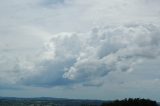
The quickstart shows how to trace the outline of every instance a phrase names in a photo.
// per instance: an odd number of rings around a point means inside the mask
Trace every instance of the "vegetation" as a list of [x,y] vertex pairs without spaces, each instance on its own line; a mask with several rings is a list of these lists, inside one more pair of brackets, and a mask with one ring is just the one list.
[[148,99],[140,99],[138,98],[134,99],[128,98],[130,99],[118,100],[115,101],[104,103],[100,106],[157,106],[159,105],[155,102],[157,101],[153,101]]
[[0,106],[158,106],[158,104],[154,101],[147,99],[138,99],[140,98],[132,99],[126,99],[122,100],[108,101],[109,102],[97,100],[81,100],[69,99],[65,99],[49,98],[0,98]]

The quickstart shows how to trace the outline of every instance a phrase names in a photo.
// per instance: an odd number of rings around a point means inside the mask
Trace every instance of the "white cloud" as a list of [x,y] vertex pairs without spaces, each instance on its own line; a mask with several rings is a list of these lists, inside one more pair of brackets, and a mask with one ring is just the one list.
[[[0,43],[1,60],[0,61],[0,78],[2,82],[13,84],[22,84],[40,86],[49,86],[62,85],[76,83],[82,83],[85,85],[102,85],[100,78],[107,75],[110,71],[130,71],[134,70],[134,66],[145,59],[153,59],[158,57],[160,52],[159,48],[160,44],[159,45],[160,38],[159,36],[160,32],[159,27],[153,24],[159,24],[159,1],[157,0],[152,1],[148,0],[131,0],[127,1],[121,0],[102,0],[101,2],[98,0],[73,0],[69,1],[69,0],[58,2],[56,0],[49,5],[48,4],[50,1],[37,0],[33,1],[30,0],[26,1],[14,1],[7,0],[0,3],[0,9],[1,13],[0,22],[1,22],[0,29],[0,39],[2,39]],[[98,27],[89,32],[86,31],[93,27],[103,25],[108,27]],[[42,48],[43,42],[46,42],[49,37],[53,37],[46,43],[44,48]],[[68,32],[66,33],[54,34],[58,32]],[[131,23],[128,25],[123,25],[127,23]],[[152,24],[144,24],[146,23],[154,23]],[[76,33],[69,33],[74,32]]]
[[[135,65],[144,60],[149,59],[154,59],[160,56],[160,51],[158,48],[160,47],[160,31],[158,26],[149,24],[150,25],[134,25],[114,26],[110,26],[102,28],[94,28],[91,32],[85,33],[61,33],[53,36],[49,42],[44,45],[46,45],[44,51],[35,57],[31,59],[26,59],[20,58],[14,62],[8,60],[8,62],[1,62],[1,67],[3,64],[7,64],[11,67],[6,67],[2,68],[1,75],[0,77],[2,81],[6,81],[7,83],[11,83],[15,84],[19,83],[27,85],[38,86],[53,86],[70,84],[81,83],[85,85],[102,85],[101,78],[105,76],[109,73],[113,71],[130,71],[134,70]],[[9,77],[5,76],[11,76]]]
[[160,50],[158,49],[160,45],[159,42],[160,38],[159,36],[160,32],[159,31],[159,27],[158,27],[151,25],[137,25],[135,26],[127,26],[113,27],[109,27],[102,29],[97,29],[96,32],[94,31],[87,36],[91,36],[87,39],[89,40],[82,40],[85,45],[80,53],[80,55],[82,51],[83,56],[79,55],[76,62],[64,75],[65,78],[68,78],[74,80],[81,80],[83,81],[85,79],[89,80],[93,79],[97,77],[101,77],[105,75],[109,72],[118,70],[123,71],[128,71],[133,70],[134,66],[135,65],[140,62],[144,59],[157,58],[160,54]]

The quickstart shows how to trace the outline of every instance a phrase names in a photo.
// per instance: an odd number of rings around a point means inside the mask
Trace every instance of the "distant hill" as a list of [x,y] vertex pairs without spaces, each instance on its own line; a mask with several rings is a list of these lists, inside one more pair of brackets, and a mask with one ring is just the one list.
[[35,106],[33,105],[38,106],[100,106],[103,102],[107,102],[108,101],[96,100],[88,100],[74,99],[58,98],[46,97],[30,98],[25,98],[9,97],[0,97],[0,106]]
[[0,97],[0,106],[160,106],[156,101],[154,101],[147,99],[138,99],[140,98],[130,99],[132,98],[121,100],[110,101],[96,100],[89,100],[75,99],[59,98],[45,97],[29,98],[25,98],[9,97]]

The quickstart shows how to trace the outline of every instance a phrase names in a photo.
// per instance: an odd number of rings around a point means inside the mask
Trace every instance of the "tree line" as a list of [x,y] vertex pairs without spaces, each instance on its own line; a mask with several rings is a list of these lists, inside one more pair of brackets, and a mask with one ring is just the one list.
[[143,99],[137,98],[133,99],[129,98],[130,99],[117,100],[110,102],[105,102],[104,104],[103,102],[101,106],[158,106],[157,102],[155,101],[154,101],[147,99]]

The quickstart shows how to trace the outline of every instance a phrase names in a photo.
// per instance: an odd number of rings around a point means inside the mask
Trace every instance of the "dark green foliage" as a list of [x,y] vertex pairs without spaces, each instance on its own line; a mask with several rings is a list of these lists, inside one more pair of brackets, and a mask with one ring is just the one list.
[[130,99],[118,100],[115,101],[104,103],[100,106],[158,106],[158,104],[154,101],[147,99],[140,99],[138,98],[134,99],[128,98]]

